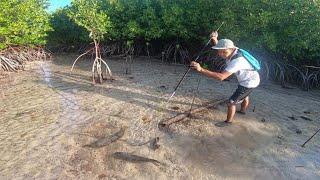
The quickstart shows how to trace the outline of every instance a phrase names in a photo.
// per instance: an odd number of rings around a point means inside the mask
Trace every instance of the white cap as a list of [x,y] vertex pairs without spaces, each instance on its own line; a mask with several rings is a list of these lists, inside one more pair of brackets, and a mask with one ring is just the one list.
[[231,40],[227,39],[220,39],[216,45],[211,48],[214,49],[224,49],[237,48]]

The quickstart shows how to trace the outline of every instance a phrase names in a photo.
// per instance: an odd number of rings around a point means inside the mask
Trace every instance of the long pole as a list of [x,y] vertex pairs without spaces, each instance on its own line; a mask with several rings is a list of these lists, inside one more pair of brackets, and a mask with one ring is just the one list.
[[[190,65],[189,67],[180,80],[176,86],[173,92],[169,98],[168,101],[175,95],[176,91],[179,87],[182,82],[185,78],[188,73],[191,69]],[[197,62],[200,56],[200,55],[203,51],[208,45],[210,43],[211,39],[210,39],[205,46],[204,46],[195,60],[195,62]]]
[[193,94],[193,97],[190,109],[188,114],[189,114],[190,117],[192,110],[194,102],[196,95],[196,93],[200,92],[199,91],[199,88],[201,80],[202,79],[198,78],[198,82],[196,91],[197,92]]
[[320,129],[316,131],[303,145],[301,145],[301,147],[305,147],[306,143],[308,143],[320,130]]
[[[191,67],[189,65],[189,67],[180,80],[176,86],[173,92],[169,98],[168,98],[167,102],[171,101],[170,100],[175,94],[180,85],[185,78],[189,71],[190,71]],[[197,62],[204,49],[208,46],[211,40],[211,38],[210,38],[204,47],[203,47],[194,61]],[[224,23],[223,21],[219,27],[218,27],[216,31],[218,31]]]

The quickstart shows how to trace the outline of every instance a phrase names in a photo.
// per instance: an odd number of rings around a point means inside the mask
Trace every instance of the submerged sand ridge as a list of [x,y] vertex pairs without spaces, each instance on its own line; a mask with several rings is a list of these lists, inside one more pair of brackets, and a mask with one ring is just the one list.
[[[87,60],[80,62],[73,73],[69,73],[75,55],[60,55],[51,62],[35,62],[25,71],[9,75],[10,84],[1,83],[0,106],[0,140],[0,179],[7,179],[150,179],[320,179],[320,143],[319,136],[315,136],[304,148],[300,147],[319,127],[319,115],[320,95],[319,91],[306,92],[295,89],[285,90],[274,84],[264,84],[254,91],[251,97],[252,103],[246,115],[236,115],[235,124],[227,127],[216,127],[215,124],[225,119],[226,108],[224,104],[204,111],[162,130],[158,128],[158,123],[162,120],[173,116],[180,112],[189,111],[199,78],[201,78],[199,89],[196,96],[194,109],[204,103],[231,95],[236,86],[235,82],[219,82],[191,72],[168,104],[164,103],[185,70],[183,66],[163,64],[154,60],[150,63],[144,59],[135,59],[132,68],[132,74],[125,74],[125,62],[120,59],[109,60],[108,63],[115,76],[115,81],[108,81],[103,84],[92,86],[90,70],[91,61]],[[130,162],[113,156],[119,151],[160,161],[160,165],[141,162]],[[112,136],[123,127],[127,128],[122,136],[113,142],[98,148],[90,148],[84,146],[102,138]],[[153,150],[147,142],[159,136],[159,149]],[[309,121],[300,116],[309,117]]]

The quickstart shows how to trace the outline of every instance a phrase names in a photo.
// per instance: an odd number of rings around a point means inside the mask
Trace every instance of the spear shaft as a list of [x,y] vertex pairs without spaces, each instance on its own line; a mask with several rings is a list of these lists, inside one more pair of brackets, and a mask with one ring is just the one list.
[[[180,85],[185,78],[189,71],[190,71],[191,67],[190,65],[189,67],[180,80],[176,86],[173,92],[169,98],[168,98],[167,102],[171,101],[170,100],[175,94]],[[194,61],[197,62],[200,56],[206,47],[210,44],[211,38],[210,38],[204,47],[203,47]],[[223,21],[220,26],[217,28],[216,32],[221,28],[224,23]]]

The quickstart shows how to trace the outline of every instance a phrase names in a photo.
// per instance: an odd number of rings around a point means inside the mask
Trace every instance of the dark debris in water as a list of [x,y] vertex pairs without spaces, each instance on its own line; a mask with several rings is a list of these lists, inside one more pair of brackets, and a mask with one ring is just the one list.
[[282,135],[278,135],[277,138],[283,140],[284,140],[284,137]]
[[298,134],[302,134],[302,131],[300,129],[296,129],[296,133]]
[[174,110],[178,110],[181,109],[177,106],[174,106],[170,108]]
[[160,162],[154,159],[152,159],[148,158],[133,154],[125,152],[116,152],[112,154],[112,157],[116,159],[127,161],[133,163],[154,163],[152,164],[157,165],[161,164]]
[[310,111],[305,111],[302,113],[307,114],[318,114],[320,112]]
[[168,88],[164,85],[159,86],[160,89],[166,89]]
[[119,139],[124,135],[126,127],[122,127],[119,131],[111,135],[106,137],[100,138],[97,140],[89,144],[82,146],[85,147],[96,148],[100,148],[108,145],[112,143],[117,141]]
[[294,116],[288,116],[288,118],[295,121],[295,120],[299,120]]
[[303,119],[309,121],[314,121],[312,119],[304,116],[299,116]]
[[160,146],[158,143],[160,139],[161,138],[157,137],[153,139],[150,141],[150,148],[153,150],[155,150],[159,148]]

